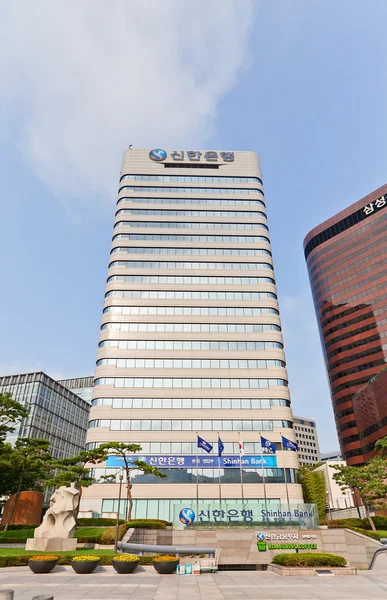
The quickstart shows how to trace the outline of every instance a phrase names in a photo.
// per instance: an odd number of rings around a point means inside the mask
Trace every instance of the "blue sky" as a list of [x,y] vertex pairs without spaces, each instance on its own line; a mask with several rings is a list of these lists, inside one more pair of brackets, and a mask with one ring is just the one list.
[[139,147],[196,147],[256,150],[261,157],[294,412],[317,419],[322,450],[338,448],[322,354],[302,249],[303,237],[314,226],[386,182],[387,84],[386,38],[387,4],[384,0],[261,0],[210,0],[195,6],[177,0],[121,1],[97,4],[89,0],[56,3],[3,0],[0,12],[0,175],[2,181],[0,255],[2,277],[0,374],[42,369],[57,378],[93,374],[103,298],[121,154],[129,143]]

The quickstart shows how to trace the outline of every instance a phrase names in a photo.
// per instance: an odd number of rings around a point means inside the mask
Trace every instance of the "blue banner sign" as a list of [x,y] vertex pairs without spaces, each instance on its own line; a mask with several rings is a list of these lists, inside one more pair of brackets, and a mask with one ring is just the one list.
[[[139,460],[143,461],[150,465],[161,468],[199,468],[203,469],[208,468],[218,468],[218,456],[198,456],[198,463],[196,456],[188,455],[134,455],[127,458],[128,462]],[[242,468],[259,469],[263,467],[268,468],[277,467],[277,461],[276,456],[270,455],[257,456],[224,456],[220,457],[220,466],[222,469],[229,468],[240,468],[240,460],[242,460]],[[124,463],[123,458],[113,455],[107,456],[106,467],[123,467]]]

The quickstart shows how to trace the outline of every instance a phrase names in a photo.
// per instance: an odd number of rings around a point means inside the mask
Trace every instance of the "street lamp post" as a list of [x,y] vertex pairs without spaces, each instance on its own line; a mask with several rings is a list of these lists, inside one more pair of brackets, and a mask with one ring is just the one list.
[[119,473],[119,495],[118,502],[117,519],[116,523],[115,540],[114,550],[116,554],[117,552],[118,543],[119,525],[120,512],[121,496],[122,489],[123,475],[123,470],[121,469]]
[[330,495],[328,489],[326,492],[328,505],[329,515],[330,520],[332,520],[331,506],[330,503]]

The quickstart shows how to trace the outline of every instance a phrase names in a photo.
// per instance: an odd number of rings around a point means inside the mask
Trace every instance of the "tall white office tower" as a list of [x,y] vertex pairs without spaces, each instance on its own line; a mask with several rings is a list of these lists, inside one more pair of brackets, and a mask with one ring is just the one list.
[[[255,152],[128,149],[124,155],[118,193],[87,442],[90,449],[102,442],[115,441],[139,443],[146,461],[157,466],[168,475],[165,479],[133,472],[134,517],[173,519],[175,506],[190,506],[195,502],[197,489],[201,501],[217,503],[219,498],[218,431],[224,446],[220,474],[222,503],[237,505],[262,506],[264,499],[271,506],[302,502],[301,487],[296,483],[297,453],[282,450],[281,436],[295,440],[268,225],[259,161]],[[117,512],[118,484],[97,483],[83,492],[82,510],[93,510],[105,517]],[[264,454],[265,469],[263,473],[260,434],[275,443],[276,453]],[[211,454],[197,448],[197,434],[214,447]],[[117,468],[94,469],[95,480],[105,473],[116,473]],[[239,468],[239,441],[244,443],[243,469]],[[120,510],[124,517],[126,507],[124,499]],[[199,456],[198,474],[196,467],[196,452]]]

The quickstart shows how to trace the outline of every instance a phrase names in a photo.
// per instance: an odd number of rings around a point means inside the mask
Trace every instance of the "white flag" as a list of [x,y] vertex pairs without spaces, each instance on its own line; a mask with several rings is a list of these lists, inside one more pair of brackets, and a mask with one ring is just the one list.
[[245,448],[243,443],[242,440],[239,440],[239,450],[240,456],[244,456],[245,454]]

